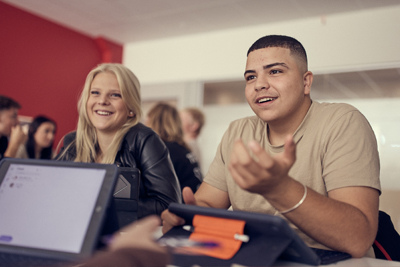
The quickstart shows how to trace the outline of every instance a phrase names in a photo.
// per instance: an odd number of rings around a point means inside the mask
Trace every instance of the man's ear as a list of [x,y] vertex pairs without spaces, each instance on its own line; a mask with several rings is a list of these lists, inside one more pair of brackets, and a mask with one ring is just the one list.
[[313,73],[311,71],[307,71],[303,76],[304,91],[304,95],[310,95],[311,87],[313,80]]

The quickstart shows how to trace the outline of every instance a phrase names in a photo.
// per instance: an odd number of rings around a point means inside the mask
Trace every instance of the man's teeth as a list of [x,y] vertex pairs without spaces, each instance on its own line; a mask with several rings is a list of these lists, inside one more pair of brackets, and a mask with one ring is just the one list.
[[102,111],[97,111],[97,114],[102,115],[110,115],[111,113],[110,112]]
[[262,103],[267,102],[274,100],[274,98],[263,98],[259,100],[258,103]]

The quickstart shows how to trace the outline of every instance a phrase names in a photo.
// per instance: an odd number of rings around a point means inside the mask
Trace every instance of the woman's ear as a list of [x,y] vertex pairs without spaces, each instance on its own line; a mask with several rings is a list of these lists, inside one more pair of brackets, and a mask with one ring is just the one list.
[[132,112],[134,111],[130,111],[128,115],[128,117],[133,117],[136,115]]

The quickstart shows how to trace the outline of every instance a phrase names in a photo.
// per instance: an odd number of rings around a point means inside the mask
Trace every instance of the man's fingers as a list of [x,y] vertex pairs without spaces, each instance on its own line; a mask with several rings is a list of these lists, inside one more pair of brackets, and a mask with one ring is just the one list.
[[192,205],[196,205],[196,201],[194,195],[194,194],[190,187],[184,187],[182,191],[182,196],[185,203],[185,204]]
[[232,152],[231,163],[234,164],[248,165],[252,163],[254,161],[253,160],[248,151],[246,147],[240,139],[236,139],[238,140],[235,140],[233,150]]
[[248,177],[242,173],[243,168],[240,167],[242,166],[237,166],[229,165],[229,170],[233,179],[238,186],[246,190],[247,184],[247,180],[249,180],[245,178]]
[[[163,224],[162,231],[164,234],[172,228],[176,226],[182,225],[186,222],[185,221],[184,219],[174,214],[167,210],[164,210],[161,215],[162,223]],[[190,187],[185,187],[182,191],[182,195],[184,200],[186,204],[191,205],[196,205],[196,201],[193,193]]]
[[264,168],[270,168],[273,166],[274,162],[272,158],[259,144],[259,143],[253,140],[249,142],[248,145],[249,148],[256,157],[259,165],[263,167]]
[[164,210],[161,215],[162,221],[163,227],[162,225],[162,230],[163,234],[164,234],[170,230],[172,228],[176,226],[183,225],[185,222],[186,221],[182,218],[172,213],[167,210]]
[[289,135],[288,135],[285,140],[283,156],[286,161],[292,166],[296,159],[296,147],[293,138],[293,136]]

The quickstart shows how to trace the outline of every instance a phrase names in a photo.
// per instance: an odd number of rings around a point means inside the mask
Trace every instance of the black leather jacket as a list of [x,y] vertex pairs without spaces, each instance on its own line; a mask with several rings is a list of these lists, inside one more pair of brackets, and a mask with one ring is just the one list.
[[[133,167],[138,168],[141,172],[140,196],[138,212],[138,217],[141,218],[151,214],[155,214],[160,215],[162,211],[166,209],[171,202],[181,203],[181,189],[172,164],[170,158],[168,150],[163,142],[154,131],[140,123],[130,129],[125,136],[117,153],[115,163],[118,167]],[[66,147],[75,140],[76,132],[71,132],[64,136],[64,145],[56,159],[59,160],[73,161],[76,156],[76,146],[71,146],[63,157],[60,157]]]

